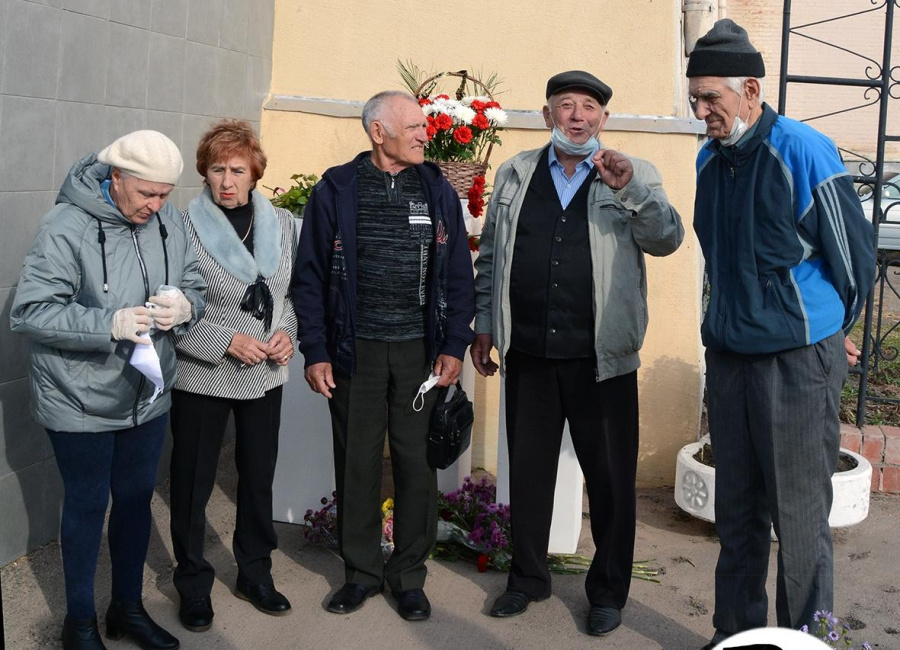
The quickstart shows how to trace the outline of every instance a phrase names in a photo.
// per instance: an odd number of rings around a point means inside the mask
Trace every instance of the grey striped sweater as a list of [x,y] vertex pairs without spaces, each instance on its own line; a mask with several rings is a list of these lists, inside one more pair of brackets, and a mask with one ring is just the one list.
[[[269,361],[242,368],[240,362],[225,353],[234,333],[239,332],[267,342],[278,329],[286,330],[295,346],[297,322],[289,292],[289,288],[296,249],[293,231],[293,217],[287,210],[276,209],[257,191],[252,192],[254,211],[254,252],[251,256],[222,212],[212,201],[207,188],[182,215],[198,256],[200,273],[208,284],[206,314],[184,335],[177,338],[177,381],[175,389],[205,395],[235,399],[253,399],[288,381],[288,368]],[[240,303],[248,286],[256,279],[258,273],[264,277],[273,297],[274,309],[271,331],[265,331],[263,321],[240,309]]]

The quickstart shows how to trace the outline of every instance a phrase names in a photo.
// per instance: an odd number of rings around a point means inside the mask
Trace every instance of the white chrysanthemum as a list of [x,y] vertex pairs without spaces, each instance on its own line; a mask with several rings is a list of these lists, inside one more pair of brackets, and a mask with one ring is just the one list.
[[502,126],[506,124],[508,120],[508,115],[503,109],[497,108],[487,108],[484,112],[485,117],[490,121],[492,125],[498,126]]
[[433,100],[433,106],[435,106],[436,110],[440,112],[449,112],[449,108],[457,104],[456,100],[446,99],[441,98],[437,98]]
[[461,122],[469,126],[476,115],[476,111],[467,106],[460,104],[458,104],[451,115]]
[[435,107],[431,104],[425,104],[421,106],[423,112],[425,116],[429,116],[433,114],[435,111]]

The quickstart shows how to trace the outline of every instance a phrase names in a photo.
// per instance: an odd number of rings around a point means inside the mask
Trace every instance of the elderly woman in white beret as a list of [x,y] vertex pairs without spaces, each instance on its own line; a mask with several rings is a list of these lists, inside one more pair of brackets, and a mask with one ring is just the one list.
[[30,339],[31,406],[35,419],[47,429],[64,485],[61,540],[67,604],[62,640],[64,649],[93,650],[105,648],[98,631],[94,597],[94,581],[106,508],[112,494],[108,536],[112,568],[112,599],[106,615],[106,636],[115,640],[127,635],[144,649],[174,649],[180,642],[152,620],[141,604],[143,573],[151,526],[151,502],[176,372],[173,334],[184,332],[203,315],[205,282],[199,272],[197,257],[179,214],[167,201],[184,166],[178,148],[163,134],[153,131],[136,131],[120,138],[96,155],[89,155],[74,165],[59,192],[56,206],[46,215],[25,260],[10,317],[11,328]]
[[215,570],[204,557],[205,509],[215,482],[217,463],[228,419],[233,413],[236,433],[235,461],[239,475],[233,549],[238,571],[234,594],[265,614],[279,616],[290,613],[291,603],[274,586],[271,554],[278,544],[272,518],[272,487],[277,456],[282,387],[288,379],[288,363],[294,351],[297,323],[288,292],[294,257],[293,217],[287,210],[277,209],[254,187],[266,168],[266,156],[248,122],[229,120],[218,122],[201,138],[196,157],[196,169],[206,181],[201,195],[192,201],[183,217],[200,260],[200,271],[209,286],[206,316],[177,341],[179,380],[173,393],[171,480],[171,528],[176,564],[173,580],[180,597],[179,619],[186,629],[199,633],[210,628],[214,617],[211,596]]

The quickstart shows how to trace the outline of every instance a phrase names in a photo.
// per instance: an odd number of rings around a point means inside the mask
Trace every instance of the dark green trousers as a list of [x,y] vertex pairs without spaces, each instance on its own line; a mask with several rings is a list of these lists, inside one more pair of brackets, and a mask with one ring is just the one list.
[[[396,343],[356,339],[356,374],[352,377],[335,375],[336,388],[329,403],[332,420],[338,507],[338,530],[341,554],[344,559],[346,582],[371,586],[387,583],[394,593],[423,587],[427,572],[425,563],[435,544],[437,511],[435,471],[427,465],[426,448],[429,418],[435,402],[436,390],[428,391],[423,410],[415,412],[411,405],[420,385],[430,373],[423,339]],[[386,432],[389,440],[394,482],[394,551],[386,563],[381,550],[381,502],[382,458]]]

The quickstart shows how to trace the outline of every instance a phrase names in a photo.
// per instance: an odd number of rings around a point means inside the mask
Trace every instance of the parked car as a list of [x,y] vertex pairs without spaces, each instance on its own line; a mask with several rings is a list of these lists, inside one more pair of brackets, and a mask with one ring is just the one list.
[[[900,206],[900,173],[894,172],[889,172],[884,174],[883,182],[881,190],[881,203],[880,207],[882,215],[878,231],[878,249],[883,250],[900,251]],[[871,221],[873,214],[874,205],[873,186],[862,186],[859,192],[860,199],[866,217]]]

